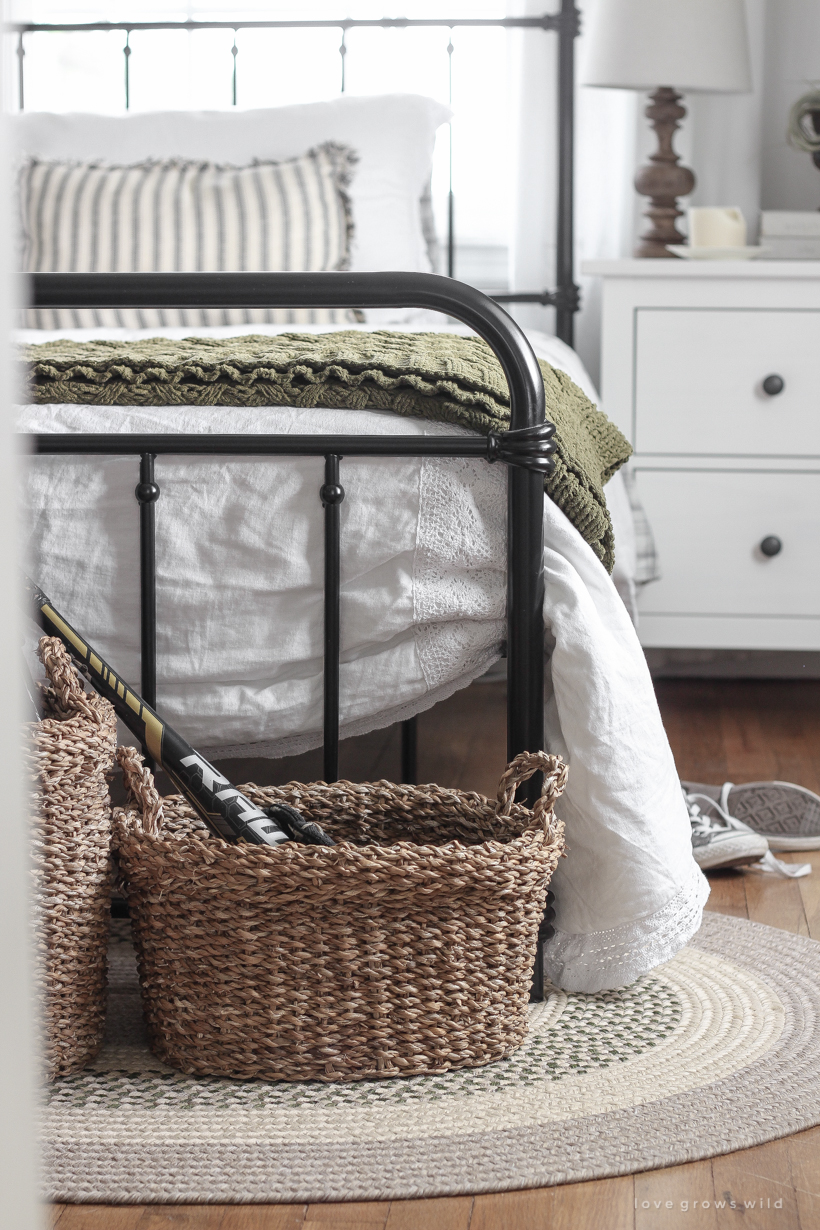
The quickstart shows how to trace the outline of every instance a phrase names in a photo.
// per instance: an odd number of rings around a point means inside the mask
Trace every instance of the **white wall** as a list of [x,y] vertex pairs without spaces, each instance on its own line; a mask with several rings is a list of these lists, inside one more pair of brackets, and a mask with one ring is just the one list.
[[686,101],[690,113],[688,125],[687,155],[696,174],[696,187],[687,204],[739,206],[743,211],[749,230],[749,242],[756,242],[761,193],[761,142],[766,70],[765,55],[766,46],[767,0],[746,0],[753,91],[748,94],[726,95],[692,95]]
[[765,72],[761,156],[761,204],[764,209],[814,210],[820,207],[820,171],[815,167],[809,154],[792,149],[785,140],[788,115],[793,103],[820,79],[820,2],[816,0],[768,0],[765,33]]

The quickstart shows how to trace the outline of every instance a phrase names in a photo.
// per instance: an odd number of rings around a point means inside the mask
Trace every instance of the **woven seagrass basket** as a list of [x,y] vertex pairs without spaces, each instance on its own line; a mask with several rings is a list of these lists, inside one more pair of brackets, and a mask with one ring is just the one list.
[[111,833],[112,815],[108,786],[116,754],[116,717],[110,702],[85,692],[65,648],[57,638],[42,637],[39,650],[50,685],[41,689],[46,716],[40,721],[27,724],[24,756],[31,789],[33,908],[35,939],[35,984],[41,1019],[43,1060],[49,1079],[74,1073],[97,1054],[102,1043],[106,1008],[107,975],[106,958],[112,887]]
[[[519,755],[504,773],[495,805],[480,795],[428,785],[291,783],[281,788],[240,787],[258,805],[283,800],[319,822],[339,844],[331,848],[290,843],[277,847],[228,844],[210,834],[178,796],[160,800],[134,748],[118,750],[127,786],[141,809],[115,812],[115,841],[134,928],[145,1016],[154,1053],[185,1073],[274,1080],[348,1081],[432,1073],[485,1064],[509,1055],[525,1040],[532,969],[549,880],[563,849],[563,827],[552,813],[568,772],[560,760],[542,753]],[[545,774],[543,794],[532,811],[512,802],[517,785],[541,769]]]

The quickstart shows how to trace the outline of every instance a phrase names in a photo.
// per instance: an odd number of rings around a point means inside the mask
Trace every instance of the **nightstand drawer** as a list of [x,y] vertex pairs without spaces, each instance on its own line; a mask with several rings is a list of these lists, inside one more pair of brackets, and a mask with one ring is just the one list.
[[[636,310],[635,446],[638,453],[703,455],[820,456],[820,371],[816,360],[820,350],[820,310],[660,309]],[[780,377],[783,390],[769,394],[762,385],[768,377]],[[768,387],[776,391],[778,380],[771,380]]]
[[[699,615],[706,616],[820,618],[820,473],[693,471],[670,471],[643,469],[637,466],[637,487],[655,536],[662,579],[646,587],[640,602],[641,615]],[[759,547],[767,538],[779,540],[782,545],[778,552],[767,557]],[[768,550],[776,549],[776,542],[768,542]]]

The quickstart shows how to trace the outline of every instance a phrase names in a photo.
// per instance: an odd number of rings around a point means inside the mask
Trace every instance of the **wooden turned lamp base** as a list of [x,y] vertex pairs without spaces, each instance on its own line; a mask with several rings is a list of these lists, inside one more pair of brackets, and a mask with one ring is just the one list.
[[634,254],[639,257],[678,259],[667,249],[666,244],[684,244],[685,238],[677,229],[676,220],[684,212],[677,207],[677,198],[690,194],[696,185],[692,170],[679,165],[679,157],[673,149],[673,135],[687,111],[680,104],[681,95],[671,88],[658,88],[650,97],[652,101],[645,111],[658,137],[658,150],[650,156],[651,165],[640,168],[635,177],[635,188],[642,195],[650,197],[650,206],[644,211],[651,224],[642,236]]

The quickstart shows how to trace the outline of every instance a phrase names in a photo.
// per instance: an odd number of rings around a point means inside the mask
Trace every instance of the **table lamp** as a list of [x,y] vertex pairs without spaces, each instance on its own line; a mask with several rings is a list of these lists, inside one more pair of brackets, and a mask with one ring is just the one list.
[[651,94],[651,104],[645,111],[658,137],[658,147],[648,165],[639,169],[634,180],[637,191],[651,199],[645,214],[652,225],[641,237],[635,255],[641,257],[673,257],[665,245],[685,242],[675,223],[681,213],[676,198],[690,194],[696,183],[691,169],[678,165],[679,159],[673,148],[673,135],[687,111],[680,104],[681,92],[748,92],[752,89],[744,0],[598,0],[589,39],[587,65],[581,81],[584,85],[645,91]]

